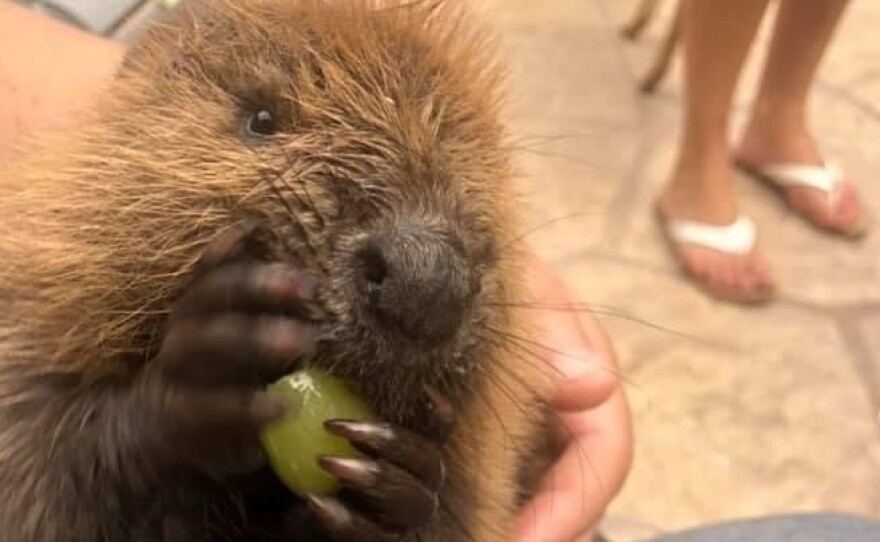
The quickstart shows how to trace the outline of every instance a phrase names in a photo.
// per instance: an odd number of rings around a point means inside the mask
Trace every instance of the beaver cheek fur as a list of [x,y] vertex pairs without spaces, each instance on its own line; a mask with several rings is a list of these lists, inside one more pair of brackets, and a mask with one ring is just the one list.
[[[429,416],[423,394],[426,384],[447,396],[455,410],[455,423],[442,451],[447,473],[437,514],[415,532],[404,533],[403,542],[505,542],[515,521],[517,506],[533,487],[521,469],[540,448],[546,412],[541,399],[548,374],[520,338],[533,336],[513,309],[524,297],[515,225],[516,206],[496,93],[500,77],[483,36],[448,2],[397,2],[390,0],[219,0],[199,3],[136,47],[111,90],[75,131],[37,145],[30,156],[0,174],[0,408],[0,542],[127,542],[318,541],[304,506],[264,470],[255,475],[206,476],[196,468],[159,469],[151,447],[191,454],[199,435],[158,443],[150,440],[189,417],[160,418],[153,414],[166,398],[140,393],[163,341],[169,313],[191,282],[195,263],[219,230],[253,218],[269,225],[269,261],[296,262],[321,279],[320,302],[328,317],[314,362],[360,386],[385,420],[417,431]],[[282,120],[280,141],[255,151],[238,137],[241,117],[266,104]],[[343,186],[377,206],[345,206]],[[497,252],[490,259],[479,255],[487,239]]]

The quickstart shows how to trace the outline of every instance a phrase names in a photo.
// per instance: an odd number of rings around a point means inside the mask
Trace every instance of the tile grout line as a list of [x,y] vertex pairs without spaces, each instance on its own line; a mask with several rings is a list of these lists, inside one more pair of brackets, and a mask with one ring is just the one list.
[[865,342],[863,333],[857,326],[858,311],[854,310],[840,315],[834,319],[843,342],[849,353],[850,361],[857,373],[862,384],[868,400],[873,411],[872,414],[880,425],[880,380],[880,375],[876,369],[878,360],[875,360],[871,350]]
[[[683,331],[670,327],[666,327],[641,317],[631,309],[626,307],[612,307],[605,304],[589,307],[589,301],[575,300],[576,303],[584,304],[587,311],[593,311],[593,315],[601,321],[608,318],[621,319],[627,322],[639,325],[650,330],[670,334],[699,344],[714,351],[730,353],[748,356],[755,355],[751,351],[721,340],[710,340],[690,335]],[[611,252],[603,252],[602,249],[594,248],[580,251],[560,258],[550,263],[557,268],[566,267],[584,256],[606,262],[637,268],[653,275],[671,279],[679,283],[685,283],[686,279],[675,276],[672,272],[656,266],[650,267]]]
[[[558,266],[567,266],[582,258],[589,258],[604,262],[645,271],[655,276],[661,276],[681,284],[690,285],[691,281],[674,271],[652,263],[637,260],[629,256],[623,255],[599,246],[594,246],[574,250],[556,257],[552,263]],[[875,311],[880,313],[880,301],[861,303],[849,303],[836,306],[829,306],[787,295],[779,294],[775,304],[806,311],[814,315],[835,319],[850,312],[861,314]]]
[[851,93],[845,88],[820,78],[816,81],[816,86],[826,91],[831,97],[836,98],[848,104],[860,112],[865,114],[873,123],[880,123],[880,110]]
[[[637,130],[638,142],[634,150],[634,161],[621,178],[621,186],[608,206],[607,218],[603,222],[601,228],[603,233],[600,244],[612,247],[620,243],[632,229],[637,207],[634,202],[638,201],[638,196],[643,187],[643,173],[645,162],[644,157],[649,156],[651,150],[648,140]],[[604,2],[596,0],[594,3],[612,37],[611,46],[623,66],[630,64],[619,35],[615,31],[616,27],[608,13]],[[636,77],[631,70],[627,70],[630,92],[637,121],[641,127],[645,125],[645,99],[638,93]]]

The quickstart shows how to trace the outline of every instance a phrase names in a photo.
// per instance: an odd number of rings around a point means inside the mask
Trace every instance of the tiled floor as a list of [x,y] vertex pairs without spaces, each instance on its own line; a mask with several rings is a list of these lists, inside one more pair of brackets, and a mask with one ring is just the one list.
[[[618,39],[617,32],[634,0],[481,0],[476,3],[501,32],[513,71],[511,114],[523,176],[522,188],[532,207],[528,225],[544,224],[528,238],[574,286],[582,301],[616,317],[603,316],[619,352],[637,422],[637,458],[631,478],[608,516],[609,533],[618,541],[722,519],[804,510],[832,510],[880,518],[880,436],[877,419],[880,391],[880,234],[857,246],[828,239],[794,219],[764,191],[743,180],[739,187],[745,209],[757,219],[782,290],[779,302],[765,309],[744,309],[710,302],[681,279],[663,248],[650,216],[650,202],[663,182],[675,150],[680,94],[677,68],[656,97],[644,98],[636,94],[634,75],[660,34],[660,25],[651,28],[644,44],[630,45]],[[880,212],[880,155],[874,147],[880,138],[880,2],[856,0],[823,69],[812,106],[814,126],[828,156],[839,159],[859,185],[873,214]],[[758,65],[751,63],[734,118],[742,121]]]
[[[540,230],[530,238],[575,287],[583,302],[624,316],[603,316],[619,350],[637,423],[637,458],[632,476],[608,517],[609,532],[619,540],[634,540],[646,534],[724,519],[797,511],[832,510],[880,518],[880,442],[877,419],[880,400],[880,236],[857,245],[826,239],[789,215],[768,193],[742,179],[739,187],[745,209],[757,219],[783,292],[778,303],[763,309],[743,309],[710,302],[680,278],[656,231],[649,206],[669,171],[677,140],[680,91],[678,63],[658,95],[648,98],[635,94],[635,76],[652,51],[665,25],[653,25],[643,43],[632,45],[618,39],[617,31],[635,2],[614,0],[559,0],[541,5],[525,0],[492,0],[492,15],[508,42],[516,74],[513,122],[526,147],[520,158],[527,173],[525,184],[536,211],[531,223],[577,214]],[[869,0],[856,0],[823,70],[812,107],[814,126],[827,154],[841,161],[858,183],[873,214],[878,212],[880,157],[874,149],[880,132],[880,63],[876,54],[880,6]],[[742,85],[735,118],[742,121],[759,66],[756,53]]]

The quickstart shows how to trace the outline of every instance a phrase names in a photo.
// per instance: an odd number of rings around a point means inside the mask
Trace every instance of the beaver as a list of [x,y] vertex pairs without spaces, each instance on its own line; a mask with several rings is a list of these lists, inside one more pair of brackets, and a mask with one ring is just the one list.
[[[129,50],[114,79],[71,129],[45,137],[0,177],[0,539],[17,542],[222,541],[501,541],[511,533],[517,507],[533,488],[523,473],[542,438],[544,367],[517,339],[531,332],[512,310],[524,294],[510,147],[502,120],[504,72],[491,36],[466,10],[450,2],[371,0],[217,0],[188,3],[148,32]],[[330,420],[327,430],[349,440],[364,459],[321,458],[321,466],[343,483],[335,497],[296,496],[279,484],[259,450],[258,432],[284,412],[264,390],[268,384],[307,362],[352,383],[376,411],[379,423]]]

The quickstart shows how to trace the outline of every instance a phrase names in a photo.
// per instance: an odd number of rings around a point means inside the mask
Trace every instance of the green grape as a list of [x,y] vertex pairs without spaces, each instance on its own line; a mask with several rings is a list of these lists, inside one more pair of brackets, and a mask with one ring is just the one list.
[[267,454],[271,467],[287,487],[299,495],[309,494],[328,495],[338,490],[338,480],[320,467],[317,460],[320,456],[329,455],[345,457],[361,457],[346,439],[328,433],[323,425],[326,420],[339,419],[371,421],[375,418],[369,407],[342,381],[319,370],[308,368],[284,377],[269,387],[269,391],[282,397],[290,406],[284,418],[264,429],[261,435],[262,444]]

